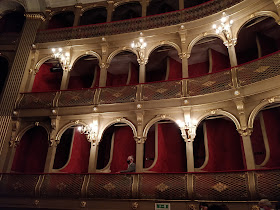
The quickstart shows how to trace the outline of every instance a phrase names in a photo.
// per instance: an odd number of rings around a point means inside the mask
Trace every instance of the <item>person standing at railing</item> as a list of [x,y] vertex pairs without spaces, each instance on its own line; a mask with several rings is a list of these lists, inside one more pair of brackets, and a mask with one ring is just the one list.
[[258,205],[260,209],[261,210],[273,210],[271,202],[267,199],[261,199],[258,204]]
[[135,172],[136,166],[134,162],[134,159],[132,155],[130,156],[128,156],[127,160],[128,168],[126,170],[120,171],[120,173]]

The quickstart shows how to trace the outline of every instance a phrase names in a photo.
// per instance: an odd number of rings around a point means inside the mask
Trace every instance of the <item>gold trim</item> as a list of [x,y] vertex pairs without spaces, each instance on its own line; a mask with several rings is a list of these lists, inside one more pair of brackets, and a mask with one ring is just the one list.
[[43,21],[47,20],[46,19],[44,15],[40,13],[25,13],[24,16],[29,19],[41,19]]

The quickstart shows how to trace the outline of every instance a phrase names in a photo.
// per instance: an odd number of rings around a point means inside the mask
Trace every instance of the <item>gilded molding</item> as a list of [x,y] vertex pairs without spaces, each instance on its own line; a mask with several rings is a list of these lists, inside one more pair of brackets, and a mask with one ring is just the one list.
[[250,136],[252,134],[253,130],[252,128],[247,128],[243,129],[237,129],[237,130],[242,137]]
[[47,20],[46,19],[44,15],[40,13],[26,13],[24,16],[29,19],[41,19],[43,21]]

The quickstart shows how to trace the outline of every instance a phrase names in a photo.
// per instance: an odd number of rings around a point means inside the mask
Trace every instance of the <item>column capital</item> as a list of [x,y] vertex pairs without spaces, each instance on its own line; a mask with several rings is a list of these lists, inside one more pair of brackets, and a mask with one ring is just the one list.
[[240,129],[237,130],[242,137],[251,136],[252,132],[253,132],[253,128],[247,128],[249,127]]
[[136,136],[138,137],[134,137],[134,141],[135,140],[137,144],[144,144],[147,138],[148,137],[142,137]]
[[178,54],[180,58],[180,59],[189,58],[190,58],[190,53],[184,52]]
[[28,19],[41,19],[43,21],[47,20],[46,19],[44,14],[42,13],[25,13],[24,16]]

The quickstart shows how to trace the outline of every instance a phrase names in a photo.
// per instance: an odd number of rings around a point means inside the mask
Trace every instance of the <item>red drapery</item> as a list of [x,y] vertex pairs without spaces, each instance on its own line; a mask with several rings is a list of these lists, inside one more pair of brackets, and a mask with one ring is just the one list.
[[48,141],[48,135],[46,131],[43,127],[34,127],[26,132],[21,139],[18,147],[17,147],[13,162],[12,169],[12,171],[23,173],[40,173],[44,172],[44,168],[47,154],[49,146]]
[[159,124],[157,125],[158,129],[158,154],[157,161],[153,168],[149,170],[151,171],[158,172],[182,172],[187,171],[186,154],[186,145],[183,139],[182,139],[180,131],[178,127],[175,123],[162,123],[164,124]]
[[138,80],[139,76],[139,73],[136,67],[133,63],[130,63],[130,72],[131,70],[130,75],[129,85],[130,84],[138,84],[139,82],[139,78]]
[[206,166],[203,170],[208,171],[217,171],[236,170],[240,170],[244,169],[243,157],[241,140],[239,135],[233,122],[228,120],[222,119],[217,119],[213,120],[208,120],[206,121],[208,144],[209,160]]
[[32,92],[41,92],[50,91],[59,90],[60,88],[62,77],[63,72],[51,72],[50,69],[52,66],[53,68],[52,64],[42,64],[38,72],[35,77],[32,89]]
[[128,74],[124,74],[114,75],[109,72],[107,72],[107,75],[106,86],[117,86],[126,85],[128,76]]
[[264,121],[267,135],[270,151],[270,156],[269,160],[265,166],[270,168],[275,167],[279,167],[280,165],[280,154],[279,150],[280,146],[280,130],[279,128],[280,124],[280,120],[278,111],[275,107],[275,109],[271,109],[262,111]]
[[210,58],[212,61],[212,73],[225,69],[230,67],[230,64],[229,57],[223,54],[212,49],[210,49],[211,51],[211,58]]
[[148,168],[153,164],[155,156],[155,125],[153,125],[150,129],[148,133],[147,138],[145,142],[145,147],[144,164],[144,168]]
[[209,62],[207,62],[209,61],[205,62],[194,64],[188,66],[188,71],[189,77],[196,77],[204,75],[208,73],[209,73]]
[[127,169],[127,165],[126,161],[128,156],[133,155],[135,159],[136,155],[136,142],[135,142],[132,130],[129,126],[122,126],[120,127],[115,127],[114,144],[113,151],[113,155],[110,167],[112,173],[121,171]]
[[182,78],[182,63],[179,62],[171,58],[169,58],[169,74],[167,80],[180,79]]
[[85,135],[80,133],[77,128],[75,128],[74,133],[73,143],[71,152],[70,153],[70,160],[66,166],[64,168],[60,170],[61,172],[70,173],[86,173],[88,172],[88,168],[90,151],[90,144],[87,140],[86,136]]

